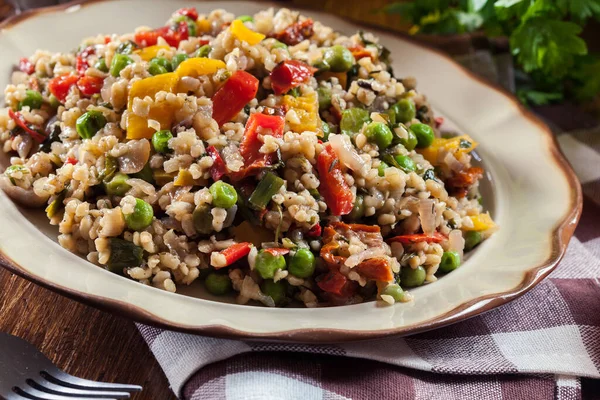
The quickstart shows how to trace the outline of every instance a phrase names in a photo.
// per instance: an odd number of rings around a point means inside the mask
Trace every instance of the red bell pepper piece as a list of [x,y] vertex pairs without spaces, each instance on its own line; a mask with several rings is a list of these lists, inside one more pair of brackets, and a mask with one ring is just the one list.
[[244,168],[238,172],[231,174],[232,179],[236,181],[259,172],[263,168],[267,166],[272,165],[275,159],[275,154],[264,154],[259,151],[263,143],[259,138],[259,135],[265,135],[269,134],[277,138],[282,138],[285,124],[284,117],[280,116],[254,113],[249,118],[246,124],[244,136],[240,145],[240,153],[244,159]]
[[82,94],[87,97],[90,97],[95,94],[100,92],[103,86],[104,79],[100,77],[88,76],[83,76],[77,80],[77,86]]
[[274,68],[270,75],[271,81],[271,85],[275,94],[280,95],[300,85],[310,79],[317,70],[317,69],[302,62],[295,60],[288,60],[280,63]]
[[170,46],[177,47],[181,41],[189,38],[189,30],[186,22],[182,21],[177,24],[177,25],[175,30],[168,26],[161,27],[152,31],[146,31],[135,33],[134,40],[139,46],[144,47],[156,45],[159,37],[162,37]]
[[350,297],[353,293],[353,287],[348,279],[338,271],[329,271],[321,280],[316,283],[323,291],[339,296],[346,297]]
[[185,16],[195,21],[198,19],[198,13],[196,9],[197,8],[192,7],[190,8],[182,8],[176,11],[175,14]]
[[314,32],[313,27],[313,22],[310,18],[301,22],[297,22],[292,24],[282,31],[276,34],[275,38],[284,43],[288,45],[295,45],[312,36]]
[[325,148],[319,155],[317,159],[317,169],[321,183],[319,187],[319,192],[324,199],[332,214],[338,216],[349,214],[353,208],[353,195],[351,190],[344,178],[339,160],[333,148],[328,144]]
[[79,78],[73,75],[61,75],[51,79],[48,83],[48,89],[60,102],[64,102],[66,98],[71,87],[76,84]]
[[40,132],[32,129],[28,126],[22,116],[19,112],[14,112],[12,109],[8,108],[8,113],[11,119],[13,119],[17,125],[32,137],[32,139],[38,143],[42,143],[46,138],[46,136]]
[[386,259],[382,258],[372,258],[364,261],[359,264],[355,268],[360,275],[369,280],[374,280],[384,282],[391,282],[394,278],[393,273],[391,267]]
[[306,236],[311,237],[320,237],[322,233],[322,229],[321,225],[317,224],[316,223],[306,234]]
[[219,126],[221,126],[235,117],[251,100],[255,98],[258,89],[259,81],[256,77],[244,71],[239,70],[235,72],[215,94],[212,99],[213,103],[213,113],[212,117],[216,120]]
[[225,256],[226,261],[226,265],[218,268],[222,268],[230,265],[244,257],[248,255],[251,249],[252,244],[248,242],[240,242],[242,243],[237,243],[219,252],[221,255]]
[[84,49],[77,55],[76,62],[76,70],[80,75],[84,73],[89,67],[88,60],[89,56],[95,54],[96,50],[94,46],[89,46]]
[[213,165],[211,166],[210,173],[213,180],[217,181],[221,179],[223,175],[227,174],[228,170],[224,161],[217,149],[212,145],[206,148],[207,152],[213,160]]
[[35,71],[35,65],[28,60],[29,59],[22,57],[24,58],[20,58],[18,66],[19,70],[29,75],[33,74]]
[[401,235],[393,237],[387,240],[389,242],[399,242],[405,245],[413,244],[421,242],[434,243],[439,243],[444,241],[448,238],[439,232],[435,232],[430,235],[423,233],[419,234],[415,234]]
[[264,251],[269,253],[274,256],[286,255],[287,254],[291,251],[290,250],[285,248],[265,248]]

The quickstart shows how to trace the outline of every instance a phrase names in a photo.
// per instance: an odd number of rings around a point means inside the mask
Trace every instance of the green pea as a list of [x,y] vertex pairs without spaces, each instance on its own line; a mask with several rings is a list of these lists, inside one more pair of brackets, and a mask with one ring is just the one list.
[[210,205],[203,203],[196,208],[192,214],[192,218],[196,231],[201,234],[210,234],[213,230],[213,226],[212,224],[213,218]]
[[331,91],[329,88],[319,87],[317,90],[318,99],[319,105],[319,110],[321,111],[328,110],[331,106],[332,102]]
[[416,165],[414,161],[408,156],[402,155],[395,155],[394,159],[398,164],[403,171],[407,173],[416,170]]
[[465,243],[465,250],[467,251],[471,250],[481,243],[482,239],[483,239],[481,233],[477,231],[469,231],[464,234]]
[[254,22],[254,20],[252,16],[246,15],[242,15],[236,18],[236,19],[241,21],[244,22]]
[[212,50],[212,47],[209,45],[203,45],[198,49],[196,53],[196,57],[203,58],[207,58]]
[[289,261],[288,269],[291,274],[299,278],[307,278],[313,275],[315,268],[315,258],[313,253],[308,249],[304,248],[300,248],[294,253]]
[[340,123],[340,128],[341,132],[353,138],[362,128],[365,123],[370,121],[370,114],[366,109],[356,108],[345,109],[342,113],[342,117]]
[[119,77],[121,71],[126,67],[134,62],[130,57],[124,54],[115,54],[112,59],[110,68],[109,73],[114,77]]
[[197,27],[196,22],[190,19],[187,21],[188,31],[188,35],[191,37],[199,36],[197,34]]
[[185,54],[177,54],[172,58],[171,63],[171,70],[174,71],[176,70],[179,65],[180,64],[187,59],[188,59],[188,56]]
[[228,275],[220,273],[211,272],[207,276],[204,282],[204,284],[208,292],[214,295],[221,296],[229,293],[232,289],[232,284],[231,280]]
[[409,129],[405,129],[407,133],[407,138],[402,138],[398,141],[409,151],[410,151],[414,150],[418,143],[418,141],[417,137],[413,131]]
[[453,251],[447,251],[443,253],[439,266],[438,270],[444,273],[450,272],[454,270],[460,266],[460,257],[458,253]]
[[285,258],[281,255],[275,256],[271,253],[264,250],[260,250],[256,257],[255,262],[255,268],[259,274],[263,279],[273,279],[275,272],[279,269],[285,270],[286,266]]
[[210,186],[209,190],[212,196],[212,204],[218,207],[225,208],[229,208],[236,204],[237,200],[237,193],[234,187],[231,185],[222,181],[217,181]]
[[406,123],[411,121],[415,118],[416,114],[416,108],[415,103],[408,99],[402,99],[392,106],[391,109],[393,109],[396,121],[396,122],[401,123]]
[[117,173],[109,182],[104,183],[107,194],[115,196],[124,196],[131,188],[131,186],[125,182],[129,179],[129,176],[125,174],[121,173]]
[[262,282],[260,286],[262,293],[272,298],[276,305],[281,305],[285,304],[286,300],[286,287],[285,283],[281,281],[275,282],[271,279],[267,279]]
[[153,76],[162,74],[167,73],[171,69],[171,65],[169,61],[166,59],[161,57],[159,58],[153,58],[149,63],[148,70]]
[[409,130],[413,132],[417,139],[417,146],[415,147],[421,148],[425,148],[430,146],[434,140],[435,136],[433,129],[428,125],[420,123],[410,125]]
[[332,72],[345,72],[351,69],[355,62],[354,56],[352,54],[346,47],[339,45],[335,45],[325,50],[323,54],[323,60],[329,67]]
[[95,110],[90,110],[79,117],[76,121],[76,129],[79,135],[83,139],[87,139],[91,138],[101,129],[106,125],[107,121],[103,114],[99,111]]
[[426,277],[426,270],[421,266],[419,266],[415,269],[408,267],[401,267],[400,278],[403,286],[408,287],[415,287],[423,285]]
[[18,106],[18,110],[20,110],[27,105],[31,110],[41,108],[43,100],[41,93],[37,91],[28,89],[26,91],[25,98],[19,102]]
[[324,121],[322,123],[323,136],[322,139],[323,141],[327,141],[329,136],[331,133],[331,129],[328,123]]
[[396,302],[400,302],[403,301],[404,297],[404,292],[401,287],[397,284],[390,284],[383,290],[381,294],[384,295],[388,295],[393,297]]
[[162,130],[154,133],[152,137],[152,144],[156,152],[161,153],[165,153],[169,152],[168,141],[173,138],[171,131],[167,130]]
[[380,177],[384,177],[385,175],[385,169],[389,168],[389,165],[386,163],[382,161],[381,161],[378,167],[378,174]]
[[136,204],[135,204],[133,213],[124,215],[125,221],[129,229],[137,231],[143,230],[149,226],[152,222],[154,215],[152,206],[148,203],[140,199],[136,199]]
[[356,221],[363,217],[365,212],[364,198],[361,194],[357,194],[356,197],[353,208],[350,213],[349,217],[352,221]]
[[95,64],[94,63],[94,68],[106,73],[109,71],[107,66],[105,58],[99,58]]
[[277,40],[274,40],[273,45],[272,43],[271,49],[283,48],[287,49],[289,47],[286,44],[281,42]]
[[389,127],[385,124],[381,122],[372,122],[365,128],[364,133],[368,141],[376,143],[379,149],[383,150],[390,146],[393,139],[393,135]]

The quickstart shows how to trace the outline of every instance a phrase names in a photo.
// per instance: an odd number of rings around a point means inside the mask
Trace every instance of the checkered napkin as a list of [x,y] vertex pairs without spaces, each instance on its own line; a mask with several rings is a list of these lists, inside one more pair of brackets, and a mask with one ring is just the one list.
[[375,341],[332,345],[272,344],[219,339],[182,334],[139,325],[139,329],[165,372],[174,392],[182,399],[300,399],[304,400],[321,399],[479,399],[582,399],[595,392],[600,397],[600,383],[592,380],[600,377],[600,130],[558,135],[559,143],[581,180],[585,197],[582,218],[563,260],[550,276],[521,298],[478,317],[437,330],[404,338],[393,337]]

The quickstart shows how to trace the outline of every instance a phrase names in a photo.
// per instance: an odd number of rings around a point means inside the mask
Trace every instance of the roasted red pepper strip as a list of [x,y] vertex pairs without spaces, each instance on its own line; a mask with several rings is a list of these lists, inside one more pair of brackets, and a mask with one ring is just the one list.
[[209,146],[206,150],[207,152],[213,160],[213,165],[211,166],[210,173],[213,180],[217,181],[221,179],[223,175],[227,174],[228,170],[225,163],[220,154],[218,150],[213,146]]
[[434,232],[433,234],[429,235],[423,233],[419,234],[412,234],[396,236],[391,238],[386,241],[390,242],[399,242],[405,245],[413,244],[421,242],[434,243],[439,243],[447,240],[446,236],[438,232]]
[[72,86],[76,84],[79,78],[73,75],[62,75],[51,79],[48,83],[48,88],[51,93],[61,102],[65,101],[69,91]]
[[343,298],[347,298],[353,295],[355,291],[355,284],[347,279],[344,275],[337,271],[329,271],[321,280],[316,283],[323,291]]
[[349,49],[357,62],[360,58],[371,57],[372,54],[362,46],[358,45],[359,46],[350,47]]
[[82,94],[87,97],[90,97],[95,94],[100,93],[104,83],[104,79],[100,77],[88,76],[83,76],[77,80],[77,86]]
[[213,113],[212,117],[216,120],[220,127],[225,123],[231,121],[251,100],[255,98],[259,84],[259,80],[252,75],[244,71],[239,70],[235,72],[215,94],[212,99],[213,103]]
[[338,270],[342,264],[346,261],[347,257],[338,255],[338,248],[340,247],[338,234],[347,238],[351,231],[358,236],[361,241],[370,244],[370,246],[381,246],[383,242],[379,226],[375,225],[352,224],[348,224],[341,222],[333,222],[324,228],[324,231],[322,236],[323,246],[321,247],[320,256],[331,270]]
[[196,9],[197,8],[192,7],[190,8],[182,8],[176,11],[175,14],[185,16],[195,21],[198,19],[198,13]]
[[286,60],[277,65],[270,74],[272,89],[276,95],[281,95],[309,80],[317,70],[317,69],[302,62],[295,60]]
[[328,207],[333,215],[338,216],[349,214],[353,208],[354,197],[350,188],[344,178],[339,160],[331,145],[327,145],[323,151],[319,155],[317,161],[317,169],[321,183],[319,187],[319,192],[324,199]]
[[26,58],[20,58],[18,66],[19,70],[29,75],[33,74],[35,71],[35,65],[32,63]]
[[290,25],[286,29],[279,33],[275,34],[275,38],[284,43],[288,45],[295,45],[312,36],[314,32],[313,29],[313,22],[310,18],[301,22],[297,22]]
[[225,265],[219,267],[215,267],[215,269],[222,268],[230,265],[244,257],[248,255],[251,249],[252,244],[248,242],[243,242],[241,243],[237,243],[221,251],[220,250],[220,254],[224,256],[226,261]]
[[290,250],[285,248],[265,248],[264,251],[269,253],[274,256],[286,255],[287,254],[291,251]]
[[316,223],[306,234],[306,236],[311,237],[320,237],[322,232],[322,228],[321,225],[317,224]]
[[394,277],[391,268],[387,259],[379,257],[380,258],[374,258],[368,259],[362,262],[355,267],[355,269],[360,275],[369,280],[374,280],[384,282],[388,282],[393,281]]
[[483,175],[483,169],[479,167],[471,167],[466,170],[461,171],[456,173],[452,176],[446,181],[446,185],[448,192],[455,196],[460,198],[465,197],[468,192],[469,188],[479,180]]
[[32,137],[32,139],[38,143],[42,143],[47,137],[41,133],[30,128],[26,123],[22,117],[20,113],[16,112],[9,108],[8,109],[8,113],[11,119],[13,119],[17,125],[21,128]]

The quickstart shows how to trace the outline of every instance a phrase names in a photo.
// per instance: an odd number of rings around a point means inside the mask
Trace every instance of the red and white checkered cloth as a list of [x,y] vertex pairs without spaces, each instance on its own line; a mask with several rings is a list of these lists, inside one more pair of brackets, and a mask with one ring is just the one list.
[[333,345],[306,345],[261,343],[209,338],[167,331],[140,325],[139,329],[165,372],[174,392],[181,398],[188,400],[209,399],[297,399],[301,400],[384,399],[559,399],[564,400],[600,397],[600,259],[600,131],[559,135],[559,142],[582,182],[585,196],[583,215],[564,259],[552,274],[523,297],[478,317],[438,330],[403,338],[394,337],[368,342]]

